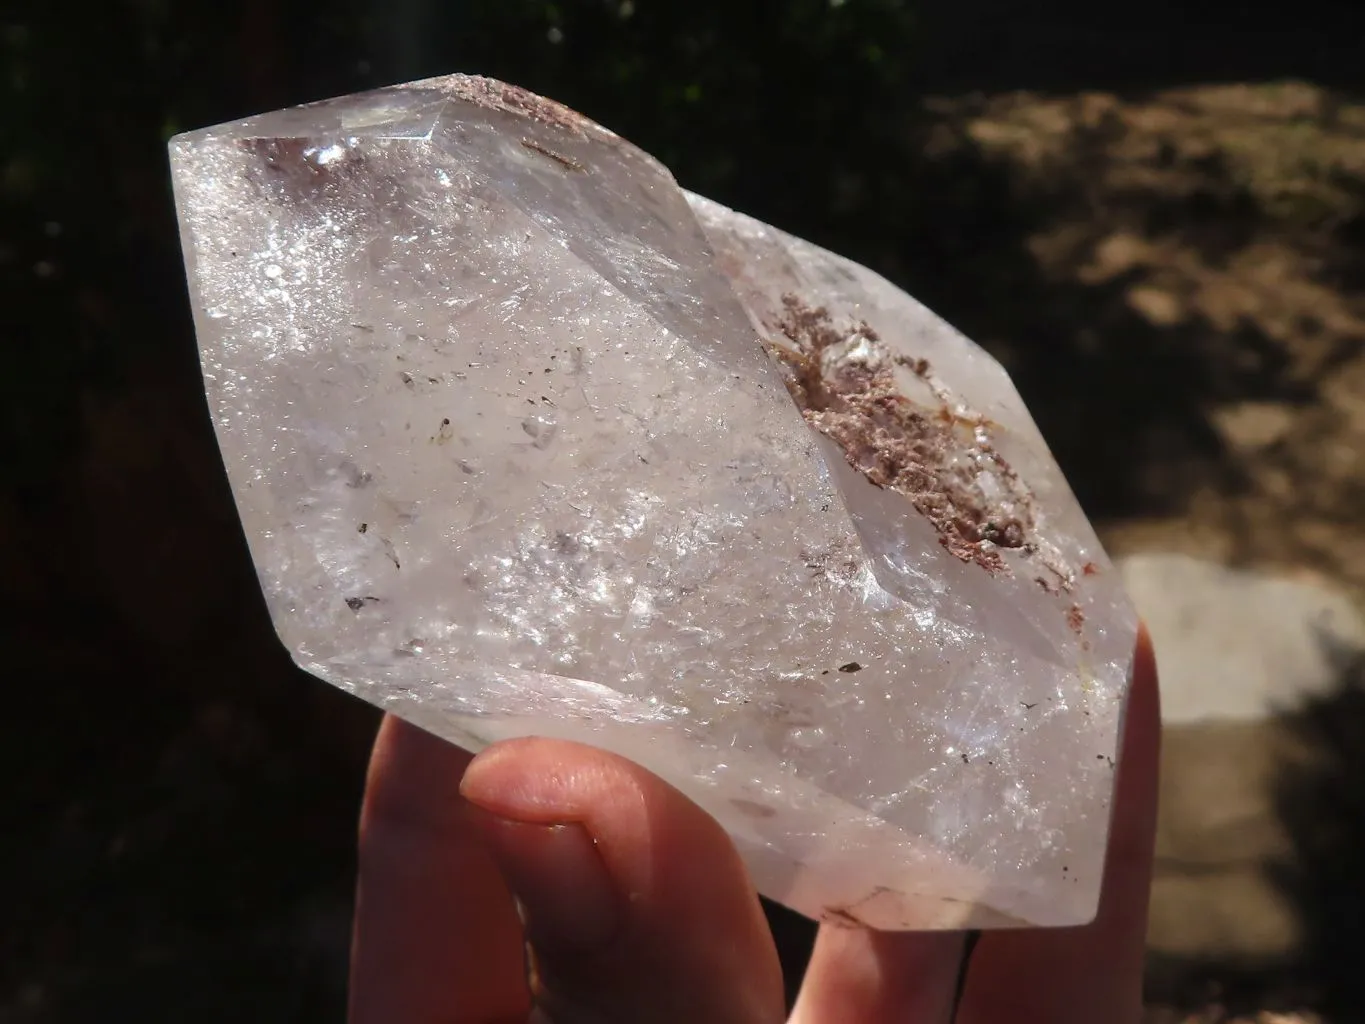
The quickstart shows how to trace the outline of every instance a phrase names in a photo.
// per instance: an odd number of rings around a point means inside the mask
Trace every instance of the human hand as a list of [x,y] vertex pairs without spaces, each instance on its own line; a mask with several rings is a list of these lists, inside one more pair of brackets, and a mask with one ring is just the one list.
[[[352,1024],[506,1024],[526,1022],[617,1024],[778,1024],[786,1017],[778,958],[757,897],[735,848],[717,823],[673,787],[624,759],[577,744],[538,739],[501,742],[475,758],[397,719],[388,718],[375,746],[362,819],[359,894],[352,963]],[[1139,637],[1102,897],[1096,922],[1082,928],[985,932],[973,950],[960,1003],[953,1015],[965,942],[963,933],[887,933],[823,926],[791,1021],[800,1024],[1118,1024],[1140,1020],[1143,946],[1155,827],[1159,716],[1154,658],[1145,632]],[[523,908],[525,928],[515,909],[513,891]],[[535,964],[528,981],[527,944]]]

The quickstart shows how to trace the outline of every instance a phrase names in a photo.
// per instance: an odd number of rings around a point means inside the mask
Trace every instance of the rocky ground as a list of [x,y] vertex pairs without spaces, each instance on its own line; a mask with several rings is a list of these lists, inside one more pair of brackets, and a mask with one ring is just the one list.
[[[1365,546],[1356,542],[1365,487],[1365,104],[1302,83],[1194,87],[1132,96],[1007,94],[942,98],[905,126],[916,155],[909,182],[934,200],[919,207],[912,246],[864,241],[851,252],[897,277],[1004,359],[1116,555],[1175,551],[1223,565],[1286,574],[1365,601]],[[50,488],[0,500],[0,610],[15,636],[0,768],[27,781],[0,848],[0,1021],[109,1020],[108,1007],[158,1003],[138,1020],[339,1020],[355,803],[374,715],[294,672],[274,644],[247,565],[196,394],[197,370],[190,360],[149,359],[128,369],[119,387],[82,396],[79,418],[87,443]],[[1353,896],[1335,918],[1323,907],[1360,888],[1357,779],[1359,707],[1349,701],[1324,716],[1282,725],[1290,748],[1342,753],[1310,805],[1316,815],[1275,849],[1310,852],[1320,885],[1276,890],[1299,900],[1256,948],[1231,949],[1221,941],[1154,952],[1152,1020],[1283,1024],[1349,1020],[1357,952]],[[1193,736],[1204,765],[1262,764],[1274,741],[1227,727],[1211,763],[1209,733]],[[1230,775],[1277,781],[1285,761]],[[82,316],[108,316],[103,296],[85,294]],[[1246,867],[1263,890],[1269,865]]]
[[[1200,687],[1245,688],[1256,671],[1229,661],[1283,657],[1264,708],[1292,706],[1297,685],[1317,688],[1318,714],[1358,716],[1352,674],[1314,665],[1313,640],[1279,642],[1270,636],[1299,620],[1321,639],[1324,602],[1348,617],[1365,596],[1365,548],[1355,542],[1365,467],[1365,107],[1302,83],[1177,89],[1129,99],[1103,94],[1050,97],[1022,94],[958,98],[930,104],[939,121],[927,133],[929,149],[948,162],[967,148],[1004,167],[1011,195],[1050,211],[1022,232],[1042,280],[1052,286],[1061,306],[1040,311],[1040,329],[1015,336],[988,314],[979,332],[1012,367],[1116,556],[1178,551],[1210,565],[1182,581],[1162,580],[1191,603],[1166,617],[1167,652],[1190,679],[1171,693],[1152,948],[1152,1021],[1318,1021],[1285,1010],[1326,1005],[1345,1021],[1363,1004],[1346,966],[1360,938],[1333,900],[1357,907],[1356,832],[1285,812],[1287,791],[1314,816],[1354,816],[1361,778],[1337,748],[1350,749],[1309,714],[1226,721],[1178,714],[1177,703]],[[1106,434],[1122,464],[1112,477],[1087,471],[1102,454]],[[1138,401],[1115,401],[1114,378],[1136,374]],[[1202,654],[1180,628],[1210,637]],[[1218,565],[1250,570],[1229,583]],[[1160,586],[1139,599],[1161,602]]]
[[[947,160],[968,145],[1005,167],[1016,196],[1050,209],[1025,239],[1045,280],[1084,288],[1096,305],[1051,340],[1058,353],[1087,360],[1096,401],[1106,400],[1106,374],[1138,362],[1158,424],[1134,454],[1141,472],[1123,487],[1139,515],[1120,507],[1104,517],[1107,540],[1115,551],[1180,550],[1228,562],[1319,573],[1365,593],[1365,548],[1352,543],[1365,486],[1358,454],[1365,449],[1365,107],[1303,83],[1177,89],[1129,100],[1106,94],[1048,97],[1019,94],[948,100],[930,105],[942,120],[930,131],[930,148]],[[1062,408],[1043,412],[1064,457],[1092,423],[1088,401],[1048,393]],[[1054,369],[1029,345],[1002,335],[994,347],[1019,367],[1025,391]],[[1117,495],[1097,496],[1091,505],[1115,506]],[[1042,311],[1042,318],[1061,320],[1066,311]],[[1136,341],[1135,352],[1111,351]]]

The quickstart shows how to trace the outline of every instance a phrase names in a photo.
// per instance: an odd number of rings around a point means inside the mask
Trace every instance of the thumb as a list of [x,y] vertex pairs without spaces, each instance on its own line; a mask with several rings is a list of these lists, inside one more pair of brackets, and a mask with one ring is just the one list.
[[490,748],[472,762],[461,785],[464,797],[479,808],[479,828],[522,909],[532,965],[532,982],[538,1010],[555,1024],[619,1024],[647,1019],[664,1024],[778,1024],[784,1015],[780,968],[760,905],[738,855],[720,825],[677,790],[626,760],[579,744],[535,739],[511,741]]

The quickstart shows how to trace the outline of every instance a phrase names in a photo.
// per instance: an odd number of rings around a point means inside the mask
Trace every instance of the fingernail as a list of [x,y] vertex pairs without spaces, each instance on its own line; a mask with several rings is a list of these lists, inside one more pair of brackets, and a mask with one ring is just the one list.
[[609,873],[592,837],[581,824],[533,824],[505,818],[480,810],[481,826],[509,888],[522,906],[527,936],[533,946],[584,952],[606,945],[616,934],[620,918],[616,894]]

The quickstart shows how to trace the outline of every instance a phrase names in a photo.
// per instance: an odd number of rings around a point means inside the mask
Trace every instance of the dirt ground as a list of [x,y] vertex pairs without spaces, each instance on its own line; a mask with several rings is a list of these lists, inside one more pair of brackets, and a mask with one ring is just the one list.
[[[1080,303],[1085,316],[1057,315],[1020,339],[986,324],[982,336],[1015,371],[1016,377],[1115,554],[1173,550],[1230,564],[1319,577],[1365,598],[1365,547],[1355,542],[1365,478],[1365,108],[1307,84],[1189,87],[1126,100],[1102,93],[1055,97],[1020,94],[958,98],[930,104],[940,121],[927,132],[929,151],[948,161],[968,148],[1004,166],[1012,195],[1050,211],[1022,234],[1040,275],[1063,303]],[[1311,1022],[1323,1019],[1295,1006],[1323,1001],[1321,981],[1312,970],[1279,981],[1202,964],[1195,987],[1157,986],[1151,1021]],[[1106,435],[1131,472],[1097,475],[1089,468],[1103,455]],[[1114,388],[1115,377],[1136,374],[1135,389]]]
[[[1007,166],[1015,189],[1053,198],[1053,211],[1026,240],[1046,279],[1081,286],[1103,296],[1093,315],[1055,346],[1091,357],[1096,385],[1113,363],[1133,358],[1152,362],[1142,400],[1163,408],[1137,456],[1142,468],[1125,503],[1139,508],[1103,515],[1115,496],[1094,495],[1112,551],[1178,550],[1231,562],[1320,572],[1365,594],[1365,547],[1351,542],[1365,495],[1360,453],[1365,450],[1365,108],[1304,83],[1218,86],[1166,91],[1132,102],[1102,93],[1056,98],[1023,94],[941,101],[932,106],[943,118],[930,143],[946,157],[969,141]],[[1060,406],[1039,409],[1065,460],[1090,411],[1085,399],[1045,394]],[[1045,357],[1020,376],[1026,393],[1049,368]],[[1009,362],[1030,356],[1003,337],[995,347]],[[1141,352],[1133,357],[1103,351],[1135,341]]]
[[[910,243],[863,239],[848,252],[890,274],[997,354],[1011,371],[1113,553],[1168,550],[1331,578],[1365,599],[1365,546],[1357,542],[1365,482],[1365,104],[1303,83],[1196,87],[1134,96],[1005,94],[938,99],[905,125],[917,159],[906,186],[921,190]],[[294,671],[273,640],[219,473],[184,324],[186,358],[136,365],[120,388],[83,399],[84,448],[56,487],[0,502],[0,608],[24,642],[12,647],[13,682],[0,768],[31,781],[0,846],[0,983],[0,1021],[110,1020],[101,1010],[160,998],[139,1020],[339,1020],[353,857],[353,819],[374,714]],[[1270,993],[1259,1016],[1235,981],[1153,1009],[1149,1020],[1309,1024],[1288,995]]]

